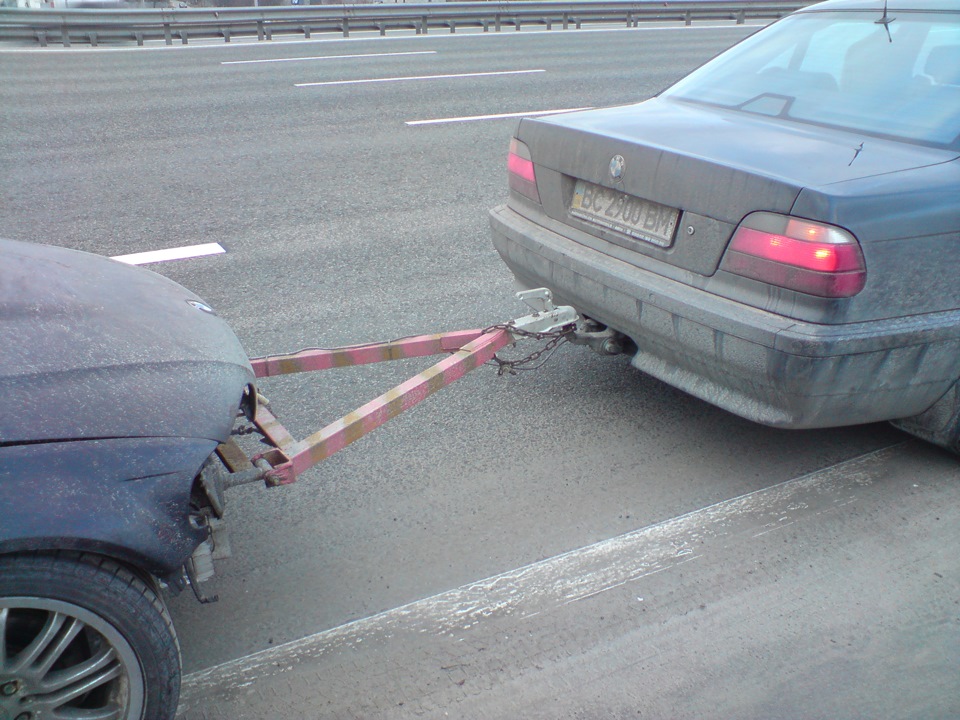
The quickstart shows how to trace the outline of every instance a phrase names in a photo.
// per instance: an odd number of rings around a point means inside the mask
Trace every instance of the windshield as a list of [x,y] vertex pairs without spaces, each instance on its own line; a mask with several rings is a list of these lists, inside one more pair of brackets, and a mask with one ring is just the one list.
[[879,12],[806,12],[786,18],[731,49],[664,92],[662,96],[722,106],[746,112],[779,117],[944,146],[956,145],[960,137],[960,15],[892,12],[886,18]]

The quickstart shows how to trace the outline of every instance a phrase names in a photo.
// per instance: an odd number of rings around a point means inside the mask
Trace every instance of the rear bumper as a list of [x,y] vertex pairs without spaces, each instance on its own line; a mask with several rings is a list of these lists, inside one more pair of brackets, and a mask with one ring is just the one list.
[[789,428],[831,427],[907,417],[921,413],[943,395],[960,375],[960,312],[935,313],[910,318],[841,325],[819,325],[797,321],[738,303],[674,281],[586,247],[530,221],[503,205],[490,211],[494,245],[521,285],[529,287],[549,286],[557,300],[630,336],[638,346],[633,366],[691,394],[745,418],[768,425]]

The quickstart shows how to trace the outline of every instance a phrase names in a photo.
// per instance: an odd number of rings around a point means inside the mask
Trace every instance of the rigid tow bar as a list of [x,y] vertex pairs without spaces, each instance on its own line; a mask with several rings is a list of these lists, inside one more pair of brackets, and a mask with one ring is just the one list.
[[[249,458],[233,440],[217,448],[219,455],[230,474],[221,479],[224,487],[260,481],[271,487],[294,483],[299,475],[471,371],[494,359],[498,351],[522,338],[549,339],[554,343],[573,333],[578,317],[572,306],[554,306],[550,290],[541,288],[516,294],[535,312],[523,317],[487,328],[410,337],[397,340],[329,349],[310,349],[291,354],[251,359],[256,378],[263,378],[440,354],[448,357],[304,439],[296,440],[265,405],[258,403],[253,423],[271,449]],[[501,361],[501,369],[510,363]]]

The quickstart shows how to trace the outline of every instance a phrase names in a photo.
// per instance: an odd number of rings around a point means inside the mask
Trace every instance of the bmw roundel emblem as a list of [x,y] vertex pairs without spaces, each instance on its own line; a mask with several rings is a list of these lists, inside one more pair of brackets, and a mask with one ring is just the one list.
[[610,175],[613,179],[618,180],[622,178],[625,166],[625,161],[622,155],[616,155],[611,158],[609,166]]

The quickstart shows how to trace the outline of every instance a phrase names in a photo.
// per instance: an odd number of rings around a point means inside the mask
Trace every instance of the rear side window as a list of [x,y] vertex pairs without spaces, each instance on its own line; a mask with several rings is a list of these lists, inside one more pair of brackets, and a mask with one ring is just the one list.
[[727,108],[943,146],[955,146],[960,138],[960,14],[890,13],[891,21],[883,24],[880,12],[818,12],[793,15],[739,44],[667,90],[662,96],[722,106]]

